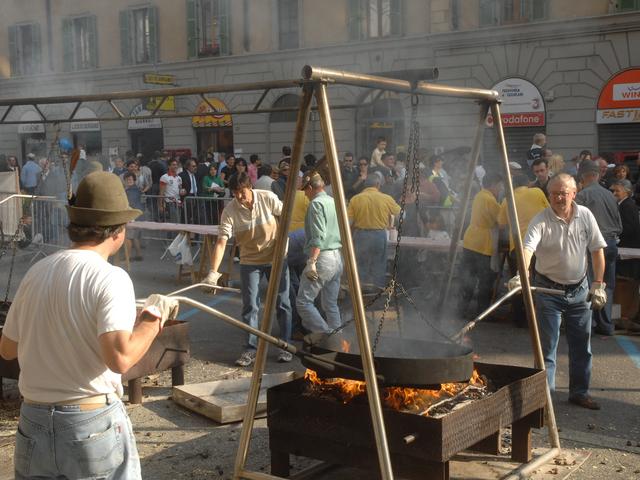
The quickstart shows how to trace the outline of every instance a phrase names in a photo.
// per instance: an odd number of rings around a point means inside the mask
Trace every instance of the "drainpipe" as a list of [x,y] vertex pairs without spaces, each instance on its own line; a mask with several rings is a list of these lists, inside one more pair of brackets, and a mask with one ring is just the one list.
[[46,12],[47,36],[48,65],[51,72],[53,72],[54,68],[53,48],[52,35],[52,19],[51,0],[45,0]]

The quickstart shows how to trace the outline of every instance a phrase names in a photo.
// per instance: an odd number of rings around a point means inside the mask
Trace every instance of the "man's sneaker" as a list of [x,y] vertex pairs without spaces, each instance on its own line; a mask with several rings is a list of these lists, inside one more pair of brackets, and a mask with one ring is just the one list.
[[255,362],[256,356],[256,350],[250,349],[242,353],[240,357],[235,362],[237,366],[246,367],[251,365]]
[[278,355],[278,357],[277,361],[281,363],[291,362],[293,358],[293,356],[290,352],[283,350],[281,350]]

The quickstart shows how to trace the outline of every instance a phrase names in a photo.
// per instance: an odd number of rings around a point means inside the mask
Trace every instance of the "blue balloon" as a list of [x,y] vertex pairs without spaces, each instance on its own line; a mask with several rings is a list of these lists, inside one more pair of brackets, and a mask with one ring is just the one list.
[[59,145],[61,149],[67,151],[72,149],[73,145],[71,141],[67,138],[63,138],[65,137],[59,139]]

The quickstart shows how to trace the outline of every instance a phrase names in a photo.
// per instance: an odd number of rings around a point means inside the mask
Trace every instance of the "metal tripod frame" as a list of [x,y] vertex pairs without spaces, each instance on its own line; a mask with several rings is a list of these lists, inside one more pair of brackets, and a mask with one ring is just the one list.
[[[252,114],[285,111],[290,109],[261,108],[261,103],[270,90],[301,88],[302,92],[297,118],[290,174],[287,182],[284,205],[276,238],[276,246],[260,329],[267,334],[270,330],[279,282],[284,262],[287,234],[295,197],[295,183],[301,164],[303,148],[311,110],[318,109],[342,241],[345,266],[354,313],[356,329],[362,360],[381,476],[383,480],[394,479],[377,384],[377,379],[370,345],[353,244],[346,211],[346,204],[327,93],[327,85],[340,85],[382,90],[405,94],[446,97],[473,100],[480,104],[480,111],[469,164],[467,183],[464,188],[462,210],[451,246],[449,271],[443,298],[448,298],[464,217],[470,201],[471,182],[482,144],[484,122],[488,109],[492,112],[498,139],[505,179],[509,179],[509,163],[500,113],[498,93],[491,90],[441,85],[422,81],[413,81],[305,66],[300,79],[195,87],[50,97],[0,99],[0,107],[6,107],[0,118],[0,124],[18,124],[23,122],[7,120],[10,113],[15,106],[30,106],[38,112],[42,119],[38,123],[57,123],[83,120],[73,118],[81,104],[88,102],[105,102],[116,113],[115,117],[101,118],[100,121],[121,121],[131,118],[122,113],[114,101],[125,101],[151,96],[162,96],[163,100],[170,96],[198,96],[206,101],[205,94],[263,90],[253,109],[217,113]],[[265,368],[268,343],[260,337],[234,469],[234,479],[271,480],[281,478],[269,474],[247,470],[246,464],[262,378]],[[511,181],[505,181],[509,217],[514,239],[536,368],[545,369],[529,281],[525,270],[522,243],[518,231],[516,204]],[[550,393],[547,385],[547,422],[552,449],[515,471],[513,475],[524,475],[559,452],[560,445]],[[45,116],[40,105],[75,104],[72,113],[65,118],[53,120]],[[151,115],[157,118],[175,118],[193,116],[192,112],[167,114],[156,108]],[[331,108],[357,108],[357,105],[336,105]],[[317,105],[312,107],[314,97]]]
[[[271,328],[271,319],[283,263],[286,238],[295,194],[295,180],[300,169],[302,148],[309,119],[312,97],[316,98],[342,242],[349,290],[354,308],[355,325],[360,349],[378,457],[379,469],[383,480],[394,479],[377,383],[377,379],[368,334],[353,243],[346,211],[346,205],[327,94],[327,84],[342,84],[417,94],[446,96],[474,99],[480,102],[480,116],[472,150],[463,209],[457,228],[458,233],[452,243],[451,266],[455,260],[462,222],[470,200],[471,181],[482,143],[482,130],[487,109],[491,109],[497,131],[505,177],[507,204],[514,235],[524,297],[530,329],[536,367],[545,369],[529,281],[525,271],[522,243],[517,230],[517,213],[513,189],[509,175],[509,163],[500,115],[498,95],[496,91],[443,86],[423,82],[413,85],[406,81],[340,71],[336,71],[306,66],[303,70],[303,76],[306,81],[300,103],[293,146],[291,172],[288,179],[285,197],[285,206],[281,220],[261,327],[261,331],[268,332]],[[261,382],[265,367],[267,342],[260,338],[258,347],[235,465],[234,478],[256,480],[263,480],[280,478],[265,473],[249,471],[245,467]],[[559,441],[551,397],[547,386],[547,415],[550,441],[553,448],[540,457],[535,462],[550,458],[559,452]],[[453,272],[451,267],[447,281],[447,296]]]

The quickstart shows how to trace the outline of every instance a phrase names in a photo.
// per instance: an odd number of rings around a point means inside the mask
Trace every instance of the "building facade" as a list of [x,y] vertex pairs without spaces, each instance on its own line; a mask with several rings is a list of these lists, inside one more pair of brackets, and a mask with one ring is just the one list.
[[[526,155],[533,133],[544,132],[553,151],[573,158],[581,149],[619,154],[640,150],[640,50],[633,47],[640,39],[640,0],[422,0],[192,0],[30,1],[6,0],[0,24],[0,88],[2,97],[33,97],[192,86],[298,78],[304,64],[401,77],[411,70],[439,71],[438,83],[496,89],[503,95],[503,117],[509,150],[516,161]],[[192,118],[153,118],[125,121],[100,121],[114,113],[109,106],[84,104],[74,117],[84,121],[42,126],[38,112],[30,107],[14,108],[4,120],[35,121],[19,125],[0,125],[0,152],[12,153],[46,152],[54,138],[62,136],[104,155],[122,154],[129,149],[147,154],[162,147],[202,153],[208,150],[260,154],[269,161],[277,161],[281,146],[292,142],[295,114],[277,112],[269,114],[223,115],[216,112],[252,109],[262,92],[220,94],[205,101],[197,97],[168,98],[158,110],[200,112]],[[337,86],[329,90],[332,104],[360,106],[333,111],[336,137],[340,150],[369,155],[376,136],[387,136],[392,149],[400,150],[407,144],[410,98]],[[472,103],[436,97],[420,100],[421,145],[431,150],[469,146],[478,120],[478,106]],[[296,106],[298,90],[267,92],[261,106]],[[157,107],[157,98],[117,104],[125,114],[143,115]],[[313,115],[305,152],[322,155],[322,140],[317,116]],[[489,163],[496,154],[491,117],[486,119],[484,159]],[[61,105],[47,109],[47,116],[67,116],[74,106]]]

